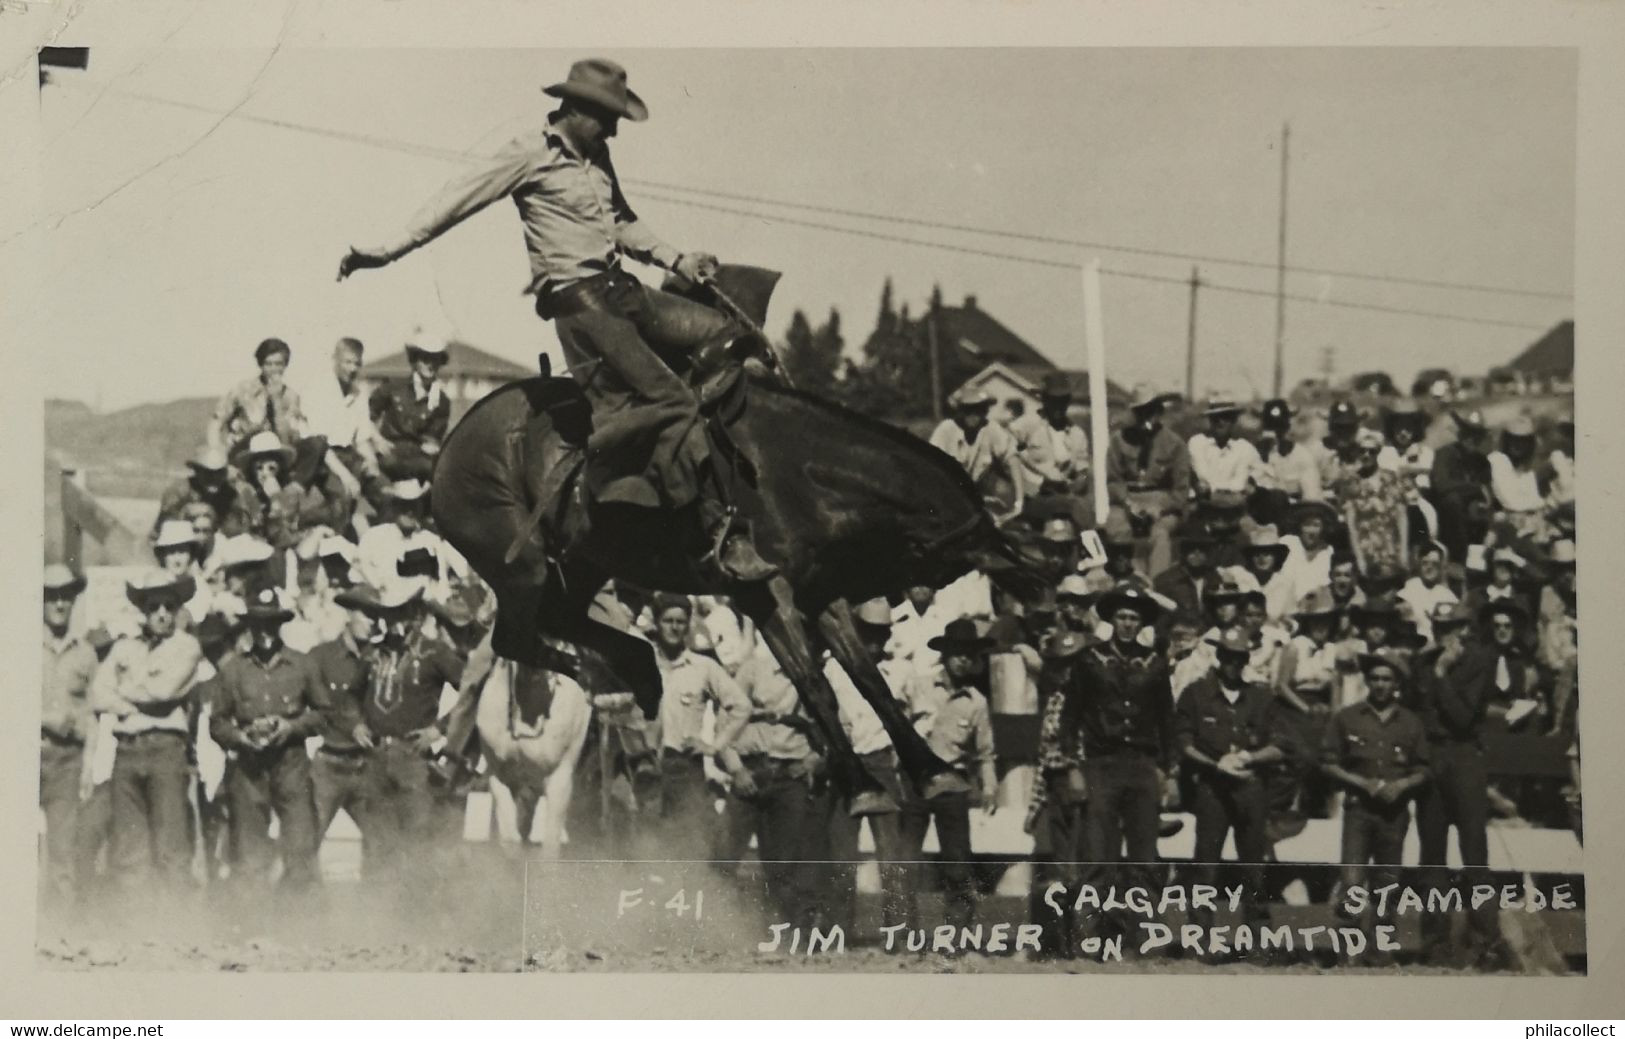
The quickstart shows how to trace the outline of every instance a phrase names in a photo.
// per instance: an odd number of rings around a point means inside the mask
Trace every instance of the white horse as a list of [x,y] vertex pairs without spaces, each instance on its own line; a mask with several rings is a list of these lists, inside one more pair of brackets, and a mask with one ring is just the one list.
[[552,671],[543,673],[552,697],[545,716],[536,727],[523,722],[514,699],[514,689],[519,665],[498,658],[485,684],[478,703],[475,725],[492,776],[513,794],[521,840],[530,832],[539,798],[543,806],[542,858],[559,858],[575,770],[586,740],[592,708],[587,694],[571,676]]

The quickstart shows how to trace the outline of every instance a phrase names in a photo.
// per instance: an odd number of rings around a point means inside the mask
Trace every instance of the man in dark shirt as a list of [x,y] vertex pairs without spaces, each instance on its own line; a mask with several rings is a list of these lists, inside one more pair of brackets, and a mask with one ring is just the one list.
[[431,755],[444,736],[436,721],[443,687],[460,685],[465,662],[442,641],[427,637],[422,629],[422,589],[397,585],[365,603],[381,630],[381,640],[367,653],[368,681],[358,723],[352,732],[355,742],[369,752],[366,770],[367,797],[363,829],[369,832],[380,866],[386,869],[434,861],[429,839],[434,823],[434,802],[431,786]]
[[1467,545],[1481,541],[1488,528],[1492,500],[1490,467],[1487,455],[1490,437],[1488,427],[1481,414],[1475,411],[1465,415],[1452,411],[1451,415],[1458,432],[1458,439],[1437,448],[1430,476],[1430,493],[1439,518],[1439,539],[1446,547],[1451,559],[1464,559]]
[[451,400],[437,380],[438,374],[449,358],[449,351],[407,344],[405,353],[413,372],[405,378],[384,383],[375,390],[370,399],[371,416],[381,441],[378,461],[381,472],[391,480],[417,479],[427,481],[432,477],[435,458],[448,431]]
[[1148,573],[1158,574],[1172,563],[1172,533],[1189,499],[1191,474],[1187,442],[1163,426],[1160,419],[1168,396],[1145,384],[1136,387],[1130,407],[1134,421],[1112,437],[1106,452],[1107,487],[1114,514],[1120,513],[1130,523],[1136,539],[1136,558]]
[[[1346,788],[1341,855],[1344,887],[1363,884],[1370,888],[1397,882],[1405,836],[1410,824],[1410,799],[1429,779],[1429,747],[1421,718],[1398,703],[1401,682],[1409,678],[1404,665],[1391,657],[1365,654],[1358,659],[1367,689],[1367,698],[1336,713],[1328,726],[1322,748],[1322,768],[1326,775]],[[1373,912],[1362,914],[1361,927],[1369,932],[1376,922]],[[1368,864],[1377,866],[1367,881]]]
[[310,762],[302,742],[322,725],[325,695],[315,664],[305,655],[283,646],[279,628],[295,615],[283,607],[275,589],[264,588],[253,596],[243,617],[253,641],[248,653],[232,655],[221,662],[211,712],[210,735],[232,757],[227,779],[233,837],[237,855],[233,874],[254,883],[266,880],[273,851],[269,835],[270,813],[274,810],[279,822],[284,886],[302,889],[315,879],[316,836]]
[[154,522],[151,535],[154,540],[164,521],[192,518],[187,507],[198,504],[207,505],[214,513],[216,533],[230,537],[247,530],[247,504],[241,497],[238,484],[231,479],[228,460],[223,449],[206,444],[186,463],[190,471],[186,477],[173,483],[162,494],[158,515]]
[[[1192,784],[1196,825],[1194,859],[1205,878],[1215,878],[1227,835],[1234,829],[1237,862],[1248,864],[1263,864],[1270,849],[1266,831],[1269,803],[1265,780],[1254,770],[1281,762],[1285,756],[1276,741],[1274,695],[1270,688],[1247,682],[1243,676],[1252,652],[1250,635],[1244,629],[1229,628],[1213,643],[1217,669],[1194,682],[1180,697],[1176,714],[1176,732],[1186,768],[1195,771],[1201,780]],[[1262,865],[1243,870],[1250,911],[1257,906],[1262,884]]]
[[[1465,897],[1487,868],[1488,775],[1484,740],[1500,657],[1494,647],[1468,639],[1473,615],[1459,603],[1441,607],[1431,619],[1437,647],[1420,655],[1416,662],[1418,705],[1429,739],[1431,779],[1418,800],[1417,819],[1423,875],[1429,884],[1458,886]],[[1423,953],[1431,962],[1473,965],[1480,956],[1493,955],[1500,943],[1498,914],[1492,903],[1486,912],[1469,912],[1472,939],[1465,948],[1452,941],[1450,917],[1436,913],[1423,917]],[[1452,876],[1446,867],[1450,826],[1455,826],[1463,873]]]
[[[1214,581],[1213,540],[1205,525],[1189,519],[1176,530],[1175,539],[1181,563],[1154,576],[1153,587],[1156,592],[1174,601],[1179,609],[1198,614],[1204,613],[1203,594]],[[1103,620],[1110,620],[1102,615]]]
[[[338,637],[315,646],[309,654],[323,683],[326,701],[322,725],[317,734],[323,739],[312,759],[317,843],[318,848],[339,809],[343,809],[360,829],[367,817],[366,750],[355,739],[355,730],[361,720],[361,703],[368,690],[369,670],[368,656],[375,625],[366,608],[377,596],[371,586],[357,585],[336,595],[335,603],[346,610],[345,627]],[[363,829],[363,871],[369,871],[375,864],[368,850],[368,835]]]

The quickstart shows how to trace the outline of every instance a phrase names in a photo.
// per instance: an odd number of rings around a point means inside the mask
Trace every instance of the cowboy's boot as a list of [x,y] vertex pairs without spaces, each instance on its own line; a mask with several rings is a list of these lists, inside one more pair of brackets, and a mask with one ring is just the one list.
[[713,566],[729,579],[742,582],[757,582],[767,580],[778,573],[778,568],[761,557],[754,544],[747,525],[737,520],[733,513],[719,503],[707,498],[702,500],[701,512],[711,548],[701,560],[703,564]]

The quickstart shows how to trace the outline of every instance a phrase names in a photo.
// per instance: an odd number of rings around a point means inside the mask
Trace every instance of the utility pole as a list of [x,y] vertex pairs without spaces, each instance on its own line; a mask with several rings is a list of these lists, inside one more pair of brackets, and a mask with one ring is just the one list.
[[1188,402],[1194,400],[1197,332],[1197,315],[1198,295],[1201,282],[1198,268],[1193,266],[1189,283],[1190,290],[1188,320],[1188,333],[1185,378],[1185,397]]
[[1284,373],[1284,335],[1288,183],[1290,123],[1283,123],[1281,142],[1281,169],[1279,209],[1275,344],[1273,376],[1273,396],[1278,398],[1283,395]]

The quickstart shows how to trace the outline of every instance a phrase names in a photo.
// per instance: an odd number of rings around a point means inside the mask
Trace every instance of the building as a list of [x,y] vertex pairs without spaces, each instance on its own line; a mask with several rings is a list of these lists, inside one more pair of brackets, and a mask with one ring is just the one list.
[[[536,375],[537,371],[494,355],[461,341],[451,340],[445,345],[450,358],[439,376],[452,403],[454,416],[458,416],[474,403],[492,391],[510,382]],[[367,395],[383,382],[404,378],[412,373],[406,355],[403,351],[366,364],[362,369],[363,391]]]
[[1523,351],[1506,366],[1519,374],[1531,390],[1551,392],[1568,392],[1573,390],[1574,366],[1574,324],[1572,320],[1563,320]]

